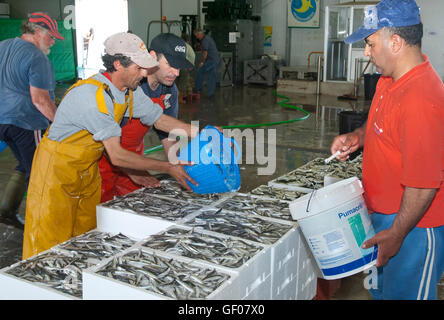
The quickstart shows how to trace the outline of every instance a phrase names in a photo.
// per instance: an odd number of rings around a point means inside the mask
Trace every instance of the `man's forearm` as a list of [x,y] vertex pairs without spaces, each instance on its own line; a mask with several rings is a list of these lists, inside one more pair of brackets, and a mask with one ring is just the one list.
[[178,135],[186,135],[189,137],[193,137],[197,135],[199,128],[183,122],[173,117],[168,116],[164,114],[153,124],[156,128],[162,131],[172,133]]
[[400,236],[405,237],[418,223],[424,215],[432,202],[436,193],[437,189],[428,189],[405,187],[399,211],[390,229]]
[[35,88],[37,87],[30,86],[30,91],[32,102],[37,109],[49,120],[52,122],[54,121],[55,111],[56,113],[56,107],[50,96],[48,91],[43,89]]
[[363,147],[365,142],[365,138],[367,122],[366,122],[361,126],[353,131],[359,135],[359,146],[362,147]]

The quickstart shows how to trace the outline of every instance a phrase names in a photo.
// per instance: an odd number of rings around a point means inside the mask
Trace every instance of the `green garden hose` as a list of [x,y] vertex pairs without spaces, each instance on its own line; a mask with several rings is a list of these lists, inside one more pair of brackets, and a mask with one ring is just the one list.
[[[275,90],[273,90],[273,94],[278,97],[284,99],[278,103],[281,107],[298,110],[302,111],[305,115],[305,116],[298,118],[290,120],[281,121],[264,123],[254,124],[237,125],[227,126],[222,126],[222,129],[248,128],[271,126],[285,124],[300,121],[307,119],[311,115],[307,111],[300,107],[287,104],[290,100],[288,97],[281,95],[277,94]],[[147,155],[158,151],[163,150],[162,144],[149,149],[143,151],[146,156]]]

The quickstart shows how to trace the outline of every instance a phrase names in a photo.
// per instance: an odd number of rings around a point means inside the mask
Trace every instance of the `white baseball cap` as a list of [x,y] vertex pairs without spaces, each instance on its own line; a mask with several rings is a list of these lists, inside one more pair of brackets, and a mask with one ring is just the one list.
[[112,35],[106,39],[104,43],[105,47],[105,52],[110,55],[121,54],[128,57],[135,63],[139,66],[143,68],[151,68],[156,66],[159,64],[149,53],[144,42],[136,35],[131,33],[123,32]]

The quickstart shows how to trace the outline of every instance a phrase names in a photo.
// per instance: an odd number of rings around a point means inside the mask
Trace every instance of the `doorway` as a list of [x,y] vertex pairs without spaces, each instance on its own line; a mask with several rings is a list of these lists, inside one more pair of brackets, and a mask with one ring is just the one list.
[[76,32],[78,78],[85,79],[99,72],[99,70],[103,69],[103,65],[101,57],[104,52],[104,41],[111,35],[120,32],[124,32],[128,31],[128,0],[75,0]]

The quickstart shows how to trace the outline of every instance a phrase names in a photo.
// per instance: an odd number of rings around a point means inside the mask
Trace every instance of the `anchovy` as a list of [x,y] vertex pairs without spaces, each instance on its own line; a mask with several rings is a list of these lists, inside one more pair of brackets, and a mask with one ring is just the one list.
[[193,259],[197,259],[231,268],[237,268],[241,266],[263,249],[256,244],[248,243],[239,239],[219,237],[215,235],[208,235],[193,229],[189,230],[176,228],[172,228],[159,234],[150,236],[141,244],[144,246],[169,253],[188,257]]
[[249,192],[253,195],[263,196],[280,200],[287,201],[292,201],[306,194],[302,192],[290,190],[288,189],[265,185],[261,185]]
[[209,209],[203,211],[191,220],[184,223],[185,225],[193,227],[200,227],[207,230],[241,238],[269,245],[274,243],[284,235],[291,229],[290,225],[278,223],[273,221],[267,220],[261,217],[232,212],[230,211]]
[[70,253],[89,258],[95,258],[99,260],[109,257],[134,245],[135,241],[120,233],[113,235],[109,233],[97,231],[91,231],[60,244],[54,248],[69,251]]
[[191,192],[183,188],[177,181],[167,179],[160,181],[161,186],[157,188],[151,188],[146,190],[151,194],[159,195],[184,201],[195,204],[206,205],[210,205],[215,202],[219,201],[223,196],[223,194],[199,194]]
[[202,299],[207,297],[231,277],[227,274],[223,273],[214,269],[201,267],[177,260],[159,256],[152,253],[138,249],[130,251],[119,257],[115,258],[100,268],[96,273],[125,283],[175,299]]
[[88,262],[86,258],[75,255],[70,255],[63,253],[50,250],[22,261],[8,269],[6,273],[25,280],[45,286],[49,287],[75,297],[82,298],[82,270],[90,267],[95,264]]
[[179,200],[162,198],[151,194],[151,189],[140,189],[121,197],[118,197],[102,204],[102,206],[120,210],[133,212],[141,215],[159,217],[166,220],[173,221],[177,221],[194,212],[202,208],[202,205],[192,204]]
[[356,176],[360,179],[362,179],[362,154],[351,161],[346,161],[342,162],[336,159],[333,160],[327,164],[325,164],[324,158],[317,158],[310,161],[304,165],[284,175],[272,180],[273,183],[306,188],[313,189],[318,189],[324,187],[324,177],[328,175],[334,178],[347,179]]
[[238,212],[242,212],[248,214],[270,217],[287,220],[292,220],[291,214],[290,214],[288,202],[272,199],[267,199],[239,193],[215,206],[217,207],[226,210]]

